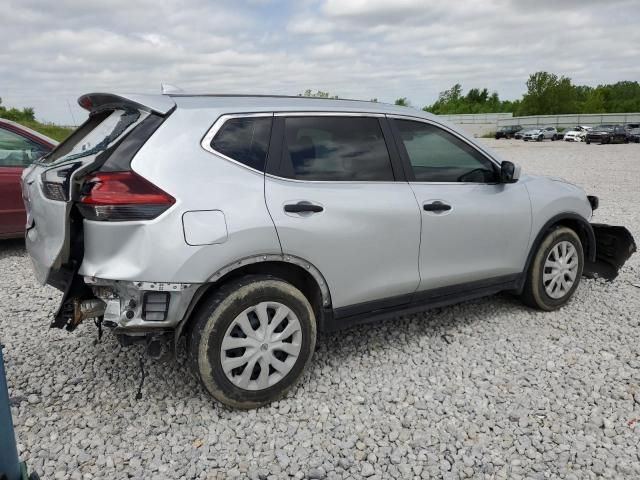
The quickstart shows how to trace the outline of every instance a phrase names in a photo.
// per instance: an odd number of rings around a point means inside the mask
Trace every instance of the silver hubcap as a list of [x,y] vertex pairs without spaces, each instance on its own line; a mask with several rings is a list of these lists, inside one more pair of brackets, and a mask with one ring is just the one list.
[[561,241],[552,248],[548,255],[544,265],[543,280],[543,285],[548,296],[555,299],[559,299],[565,296],[570,290],[575,282],[579,264],[578,254],[573,244],[567,241]]
[[295,364],[300,353],[302,340],[302,332],[300,323],[296,315],[286,306],[278,302],[262,302],[247,309],[237,316],[226,331],[221,346],[221,357],[222,367],[228,379],[238,387],[248,390],[261,390],[275,385],[289,373]]

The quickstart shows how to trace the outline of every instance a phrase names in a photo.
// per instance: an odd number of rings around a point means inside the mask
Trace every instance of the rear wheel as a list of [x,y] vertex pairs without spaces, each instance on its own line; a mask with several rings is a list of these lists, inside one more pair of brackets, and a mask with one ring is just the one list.
[[555,310],[566,304],[575,292],[581,277],[584,265],[584,257],[582,245],[579,237],[574,231],[566,227],[559,227],[548,233],[538,248],[528,272],[522,296],[523,301],[530,306],[547,311]]
[[280,398],[297,382],[314,352],[316,337],[316,324],[314,312],[308,300],[299,290],[289,283],[271,276],[262,275],[245,277],[224,285],[207,301],[197,314],[188,339],[189,360],[203,385],[215,399],[231,407],[248,409],[264,405]]

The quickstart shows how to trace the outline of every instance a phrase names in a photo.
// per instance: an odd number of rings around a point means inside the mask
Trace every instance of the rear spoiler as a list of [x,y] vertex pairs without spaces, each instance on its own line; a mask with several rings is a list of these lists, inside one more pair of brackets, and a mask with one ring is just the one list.
[[141,110],[153,112],[164,116],[172,111],[176,105],[174,101],[171,97],[165,95],[143,94],[121,94],[101,93],[90,93],[83,95],[78,98],[78,104],[86,110],[91,111],[101,108],[128,106]]

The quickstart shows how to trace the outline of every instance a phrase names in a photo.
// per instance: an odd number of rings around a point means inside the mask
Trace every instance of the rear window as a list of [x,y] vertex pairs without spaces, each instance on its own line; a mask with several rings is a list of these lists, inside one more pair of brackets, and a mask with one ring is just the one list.
[[265,163],[268,150],[271,130],[272,116],[267,117],[252,117],[234,118],[227,120],[213,138],[210,145],[213,150],[229,158],[259,171],[264,171]]
[[109,110],[92,113],[89,118],[62,143],[48,155],[41,159],[40,163],[52,165],[96,155],[104,151],[120,139],[124,134],[128,132],[140,121],[149,114],[135,110],[116,109],[118,110]]

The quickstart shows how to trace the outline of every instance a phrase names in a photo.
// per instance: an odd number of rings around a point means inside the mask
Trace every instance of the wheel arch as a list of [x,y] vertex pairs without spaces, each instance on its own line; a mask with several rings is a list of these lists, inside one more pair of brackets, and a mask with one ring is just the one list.
[[583,246],[586,260],[595,261],[596,255],[596,238],[591,224],[583,217],[575,213],[566,212],[554,216],[545,223],[538,232],[530,248],[525,264],[523,280],[529,271],[532,262],[536,252],[545,237],[549,232],[558,227],[567,227],[576,232],[580,239]]
[[222,285],[232,280],[246,275],[259,274],[268,274],[289,282],[297,288],[307,297],[313,308],[320,330],[324,322],[324,317],[331,311],[331,297],[327,282],[317,267],[304,259],[293,255],[267,254],[262,254],[242,258],[223,267],[210,276],[207,282],[203,283],[194,295],[182,319],[175,328],[175,340],[176,344],[188,325],[194,313],[206,297]]

